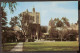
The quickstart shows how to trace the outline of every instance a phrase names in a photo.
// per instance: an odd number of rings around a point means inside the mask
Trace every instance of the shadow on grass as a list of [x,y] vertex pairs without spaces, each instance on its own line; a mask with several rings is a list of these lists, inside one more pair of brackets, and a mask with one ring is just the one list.
[[4,52],[9,51],[13,48],[15,48],[13,47],[17,45],[17,43],[5,43],[3,47],[2,48],[3,53]]
[[78,51],[79,50],[79,46],[77,42],[44,42],[46,43],[42,42],[35,42],[37,43],[33,42],[25,42],[23,47],[23,51]]
[[[78,51],[78,47],[77,47],[70,46],[72,47],[68,46],[70,47],[66,46],[62,47],[64,46],[44,46],[38,47],[34,46],[36,47],[24,47],[24,51]],[[76,49],[75,50],[75,48],[76,48]]]

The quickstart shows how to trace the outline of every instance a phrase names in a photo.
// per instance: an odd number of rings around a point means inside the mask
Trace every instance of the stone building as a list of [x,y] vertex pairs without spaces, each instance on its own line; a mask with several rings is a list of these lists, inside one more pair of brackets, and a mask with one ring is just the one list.
[[[30,23],[40,24],[40,13],[35,11],[35,9],[34,7],[32,11],[34,12],[29,12],[28,9],[25,11],[21,13],[23,15],[28,13],[29,15],[33,17],[33,20],[30,20]],[[21,17],[21,19],[22,19],[22,18]]]
[[[27,10],[21,13],[22,16],[23,16],[24,14],[27,15],[27,14],[32,17],[31,18],[29,17],[29,20],[27,20],[25,19],[23,20],[22,18],[24,18],[24,17],[21,17],[21,24],[22,24],[22,28],[24,28],[23,31],[24,31],[25,35],[30,36],[31,39],[39,39],[40,36],[40,13],[35,11],[35,8],[33,8],[32,12],[29,12],[28,9]],[[27,32],[26,31],[28,30],[26,28],[28,27],[28,28],[30,27],[32,27],[30,28],[31,29],[31,33],[29,35],[27,35]],[[23,21],[26,21],[24,24]],[[29,21],[29,24],[26,22]],[[28,25],[31,25],[28,27]],[[25,29],[24,26],[26,27]],[[27,17],[26,17],[27,18]]]

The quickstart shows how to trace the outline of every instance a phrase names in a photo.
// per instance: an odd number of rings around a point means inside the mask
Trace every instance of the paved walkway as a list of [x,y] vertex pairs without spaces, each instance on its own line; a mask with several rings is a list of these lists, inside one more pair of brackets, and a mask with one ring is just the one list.
[[11,51],[11,52],[14,51],[23,51],[23,42],[21,42],[17,44]]

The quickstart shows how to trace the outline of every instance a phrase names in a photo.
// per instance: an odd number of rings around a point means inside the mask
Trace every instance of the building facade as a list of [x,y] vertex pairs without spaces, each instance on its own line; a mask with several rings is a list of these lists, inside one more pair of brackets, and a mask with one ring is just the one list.
[[[28,22],[35,24],[40,24],[40,12],[36,12],[34,7],[31,13],[30,11],[29,13],[28,9],[20,14],[23,14],[21,15],[27,14],[33,17],[33,19],[32,19]],[[21,17],[21,19],[22,19],[22,18]]]
[[[22,15],[21,19],[22,29],[24,32],[24,34],[30,37],[32,39],[39,39],[40,35],[40,13],[35,11],[35,8],[33,8],[31,13],[30,11],[29,13],[28,9],[20,14]],[[27,19],[23,19],[24,17],[24,13],[26,16],[26,18],[29,18]],[[29,32],[28,33],[31,33],[28,35],[27,34],[27,31],[31,31]],[[26,29],[29,28],[30,28],[30,30]],[[27,16],[29,15],[29,17]],[[24,21],[25,21],[25,22],[24,23]],[[27,23],[27,21],[28,21],[28,22]],[[28,26],[29,24],[29,27]],[[27,15],[27,14],[28,14],[28,15]]]

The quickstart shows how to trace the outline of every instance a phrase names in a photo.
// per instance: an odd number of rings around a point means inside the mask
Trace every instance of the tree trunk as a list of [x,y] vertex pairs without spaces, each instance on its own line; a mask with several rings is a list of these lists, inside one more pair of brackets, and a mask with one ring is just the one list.
[[31,34],[31,40],[32,38],[32,32]]
[[61,40],[62,42],[62,38],[61,36]]
[[61,34],[61,42],[63,38]]

